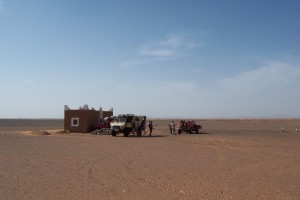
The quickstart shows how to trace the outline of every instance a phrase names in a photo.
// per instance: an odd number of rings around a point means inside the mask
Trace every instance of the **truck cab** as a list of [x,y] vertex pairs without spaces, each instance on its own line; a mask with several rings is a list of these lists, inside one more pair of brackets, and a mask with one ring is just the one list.
[[145,130],[146,124],[146,116],[138,116],[131,114],[121,114],[117,116],[119,117],[115,117],[110,124],[111,128],[110,127],[111,135],[114,136],[115,136],[120,133],[123,133],[124,137],[128,137],[130,133],[134,132],[132,131],[137,131],[137,135],[140,136],[141,136],[141,130]]

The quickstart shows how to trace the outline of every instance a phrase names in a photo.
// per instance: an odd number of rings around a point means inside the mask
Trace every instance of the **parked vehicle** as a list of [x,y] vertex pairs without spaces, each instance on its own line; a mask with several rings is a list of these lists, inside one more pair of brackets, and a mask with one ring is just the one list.
[[146,125],[146,116],[138,116],[131,114],[121,114],[117,116],[119,117],[115,117],[110,124],[110,131],[112,136],[115,136],[120,133],[123,133],[124,137],[128,137],[130,133],[134,134],[138,136],[141,136],[142,131],[145,131]]
[[104,123],[100,124],[100,123],[98,124],[94,124],[92,129],[92,133],[98,135],[106,135],[110,133],[109,130],[110,130],[109,125],[109,123]]
[[93,124],[91,128],[92,133],[94,134],[101,135],[109,135],[110,133],[110,125],[111,121],[115,118],[111,117],[107,117],[102,121],[103,120],[99,120],[100,122],[96,124]]
[[185,121],[186,120],[182,120],[178,122],[177,130],[178,134],[181,134],[183,132],[190,133],[190,134],[194,132],[196,133],[200,133],[200,129],[203,127],[201,125],[197,125],[195,121],[191,120]]

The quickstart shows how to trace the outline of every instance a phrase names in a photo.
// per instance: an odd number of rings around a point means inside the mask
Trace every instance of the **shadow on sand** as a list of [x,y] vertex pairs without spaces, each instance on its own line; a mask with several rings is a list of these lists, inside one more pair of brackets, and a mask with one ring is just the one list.
[[208,132],[200,132],[198,133],[194,132],[192,133],[182,133],[180,134],[176,133],[176,135],[199,135],[208,134],[212,134]]
[[[155,135],[149,136],[147,133],[145,136],[145,134],[139,137],[136,135],[130,134],[129,136],[125,137],[122,135],[124,134],[118,134],[116,137],[132,138],[147,138],[145,139],[152,138],[160,138],[174,136],[174,135],[169,133],[165,133],[162,135]],[[212,134],[208,132],[200,132],[198,133],[182,133],[180,134],[176,133],[177,136],[184,135],[201,135]]]
[[135,135],[130,135],[127,137],[134,138],[155,138],[168,137],[168,135],[153,135],[151,136],[147,135],[143,135],[139,137]]

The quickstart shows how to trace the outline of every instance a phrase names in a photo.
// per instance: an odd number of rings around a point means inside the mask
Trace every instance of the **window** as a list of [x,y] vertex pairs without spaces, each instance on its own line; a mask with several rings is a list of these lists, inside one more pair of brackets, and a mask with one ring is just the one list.
[[79,118],[71,118],[71,126],[79,126]]
[[114,117],[113,122],[118,123],[120,122],[125,123],[126,122],[126,118],[115,118]]

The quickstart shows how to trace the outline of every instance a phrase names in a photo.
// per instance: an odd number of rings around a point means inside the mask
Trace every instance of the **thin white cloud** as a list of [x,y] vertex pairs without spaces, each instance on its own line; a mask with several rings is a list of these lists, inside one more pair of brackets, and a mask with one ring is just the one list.
[[120,66],[122,68],[131,68],[141,65],[151,62],[166,60],[168,58],[164,57],[157,57],[153,58],[145,58],[133,60],[123,62]]
[[254,70],[244,72],[239,75],[235,77],[222,79],[217,83],[224,89],[239,92],[256,92],[263,91],[261,92],[268,91],[266,92],[276,91],[289,88],[294,87],[296,83],[300,84],[300,67],[294,66],[288,64],[282,63],[278,63],[274,62],[267,65]]
[[[118,96],[123,98],[124,107],[134,104],[140,106],[135,108],[134,112],[145,112],[150,115],[154,116],[163,111],[165,113],[170,116],[193,117],[256,117],[298,117],[300,112],[299,107],[300,92],[299,94],[300,80],[300,65],[293,65],[285,63],[271,62],[251,70],[247,70],[235,76],[224,78],[218,81],[216,85],[208,85],[200,80],[178,80],[174,81],[166,80],[143,81],[138,84],[134,83],[129,83],[118,86]],[[131,98],[138,94],[140,98]],[[117,101],[113,103],[119,104],[117,98],[113,98]]]
[[138,49],[138,57],[132,60],[126,61],[121,63],[120,67],[134,67],[151,62],[163,61],[168,60],[176,59],[180,57],[190,55],[199,48],[203,47],[204,45],[203,41],[200,42],[207,33],[199,31],[197,32],[187,32],[174,34],[167,36],[163,39],[158,39],[149,41],[141,45]]
[[146,43],[142,45],[138,48],[138,57],[132,60],[123,62],[120,66],[123,67],[134,67],[138,65],[145,64],[150,62],[154,62],[166,60],[175,59],[182,56],[186,56],[193,51],[198,48],[205,45],[202,43],[198,42],[196,38],[203,35],[203,33],[198,34],[198,35],[190,33],[182,33],[180,34],[176,34],[170,35],[162,39],[153,40]]
[[163,41],[161,41],[161,45],[164,46],[176,48],[179,48],[177,47],[184,49],[191,49],[197,47],[197,45],[201,46],[204,44],[198,44],[195,42],[191,41],[191,38],[188,38],[190,37],[183,35],[184,36],[175,35],[167,37],[167,39]]
[[268,117],[299,116],[299,111],[298,100],[300,97],[299,89],[300,85],[300,65],[294,65],[283,63],[273,62],[253,70],[246,71],[234,77],[221,79],[217,83],[219,87],[212,91],[208,97],[215,106],[219,113],[223,113],[228,116],[243,117]]
[[173,35],[161,40],[157,40],[149,42],[143,45],[142,46],[139,50],[139,54],[143,56],[160,57],[168,57],[170,58],[176,56],[193,49],[193,48],[197,47],[197,46],[196,42],[193,42],[191,36],[183,35]]
[[163,41],[160,43],[164,46],[170,46],[177,47],[183,44],[183,42],[184,42],[182,37],[176,36],[172,36],[168,37],[165,41]]
[[176,52],[174,50],[170,49],[150,49],[144,48],[140,50],[140,54],[143,55],[147,56],[162,57],[168,57],[173,56]]

